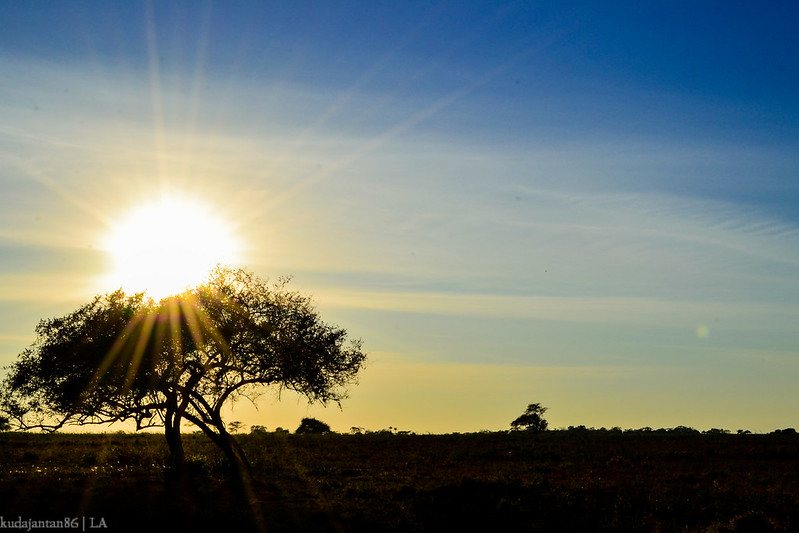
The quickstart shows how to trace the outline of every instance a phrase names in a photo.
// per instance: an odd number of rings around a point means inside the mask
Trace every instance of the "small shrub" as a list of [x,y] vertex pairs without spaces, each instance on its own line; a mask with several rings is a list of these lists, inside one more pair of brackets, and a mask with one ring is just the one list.
[[298,434],[323,434],[330,433],[330,427],[325,423],[313,418],[303,418],[300,425],[295,432]]

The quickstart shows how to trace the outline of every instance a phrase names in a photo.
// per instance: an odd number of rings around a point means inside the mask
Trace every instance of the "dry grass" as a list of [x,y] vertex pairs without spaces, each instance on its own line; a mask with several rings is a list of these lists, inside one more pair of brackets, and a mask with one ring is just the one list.
[[336,435],[249,434],[238,437],[253,463],[256,480],[252,492],[255,508],[229,482],[224,457],[202,435],[186,435],[189,474],[180,480],[167,477],[162,466],[168,450],[159,434],[0,434],[0,516],[6,518],[58,519],[68,516],[104,517],[111,531],[192,527],[197,531],[224,529],[255,530],[259,524],[269,531],[438,531],[443,529],[506,528],[533,531],[786,531],[799,530],[799,437],[795,435],[676,435],[672,434],[556,431],[534,436],[521,433],[489,433],[454,435]]

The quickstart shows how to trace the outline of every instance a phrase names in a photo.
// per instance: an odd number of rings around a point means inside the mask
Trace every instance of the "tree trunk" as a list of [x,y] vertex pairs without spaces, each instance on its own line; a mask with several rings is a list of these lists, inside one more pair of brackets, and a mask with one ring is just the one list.
[[225,454],[230,464],[231,472],[242,481],[249,482],[252,472],[252,468],[241,447],[232,435],[222,428],[218,435],[218,441],[217,443]]
[[181,514],[188,516],[194,513],[193,492],[192,482],[190,473],[185,462],[185,457],[180,428],[181,418],[174,409],[167,408],[164,422],[165,434],[170,453],[165,472],[167,495],[180,510]]
[[165,435],[170,453],[168,464],[169,469],[178,472],[183,469],[185,461],[185,456],[180,429],[180,419],[175,412],[167,411],[165,419]]
[[234,489],[238,491],[250,507],[253,518],[258,526],[259,530],[265,530],[261,505],[253,486],[252,466],[247,459],[243,450],[233,436],[225,430],[224,423],[216,412],[215,424],[209,424],[197,417],[187,414],[186,418],[194,424],[220,448],[227,458]]

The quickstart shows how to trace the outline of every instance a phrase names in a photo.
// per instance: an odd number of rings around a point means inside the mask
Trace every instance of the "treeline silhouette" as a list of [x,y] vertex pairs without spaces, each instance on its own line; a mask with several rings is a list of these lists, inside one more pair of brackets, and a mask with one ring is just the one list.
[[[668,428],[659,428],[655,429],[648,427],[623,429],[619,427],[587,427],[583,425],[535,431],[540,432],[545,431],[549,433],[570,433],[579,434],[583,433],[606,434],[642,434],[665,435],[727,435],[731,434],[744,435],[759,434],[747,429],[739,429],[734,432],[730,430],[721,428],[713,428],[701,430],[686,426],[679,426]],[[419,433],[409,430],[404,430],[391,426],[380,429],[368,429],[358,426],[352,426],[348,432],[338,432],[330,428],[328,424],[312,418],[304,418],[294,433],[335,434],[368,435],[415,435]],[[249,433],[276,433],[287,434],[292,432],[281,427],[277,427],[271,431],[263,425],[253,425]],[[441,433],[437,435],[455,435],[476,433],[483,434],[500,434],[513,432],[516,430],[481,430],[474,432],[459,432]],[[772,434],[797,435],[797,429],[791,428],[775,429],[767,433]],[[432,433],[423,433],[429,435]]]

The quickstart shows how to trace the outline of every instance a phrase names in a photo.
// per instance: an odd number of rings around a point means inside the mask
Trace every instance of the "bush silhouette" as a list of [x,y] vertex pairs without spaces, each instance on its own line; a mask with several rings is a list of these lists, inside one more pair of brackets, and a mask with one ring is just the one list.
[[300,425],[297,429],[295,433],[300,434],[321,434],[330,433],[330,427],[325,423],[313,418],[303,418]]

